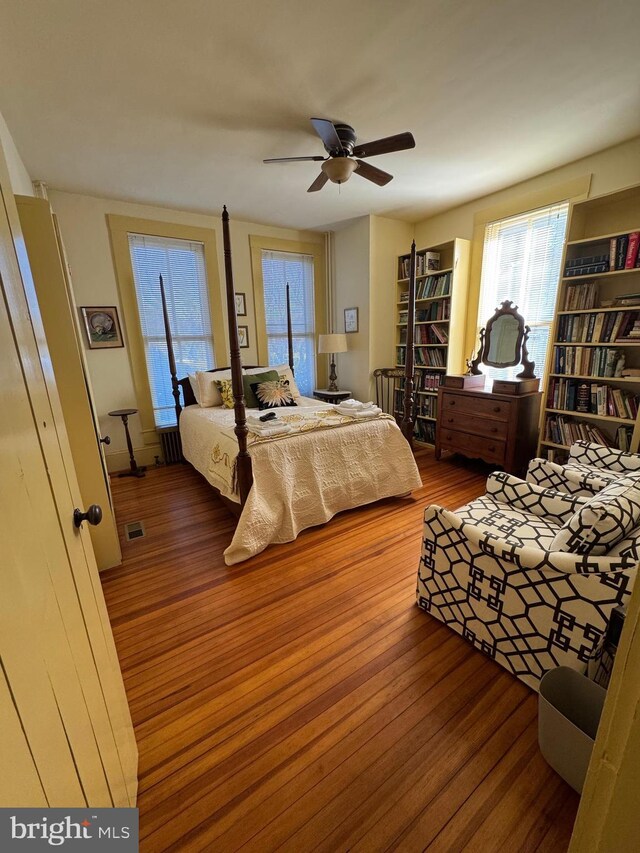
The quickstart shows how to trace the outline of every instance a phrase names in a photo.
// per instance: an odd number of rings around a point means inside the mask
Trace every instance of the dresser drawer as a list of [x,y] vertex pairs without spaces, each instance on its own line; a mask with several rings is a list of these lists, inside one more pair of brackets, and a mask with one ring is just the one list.
[[486,399],[476,396],[459,395],[445,392],[442,396],[442,404],[441,415],[446,418],[448,412],[460,412],[471,415],[492,418],[498,420],[507,421],[510,416],[511,402]]
[[486,461],[500,464],[504,463],[506,451],[506,445],[504,441],[470,435],[461,431],[448,429],[441,427],[439,439],[440,443],[440,449],[458,452],[472,458],[481,458]]
[[475,435],[506,440],[508,433],[508,422],[491,418],[478,417],[474,415],[450,410],[451,411],[444,411],[441,417],[441,425],[443,429],[459,431],[472,435]]

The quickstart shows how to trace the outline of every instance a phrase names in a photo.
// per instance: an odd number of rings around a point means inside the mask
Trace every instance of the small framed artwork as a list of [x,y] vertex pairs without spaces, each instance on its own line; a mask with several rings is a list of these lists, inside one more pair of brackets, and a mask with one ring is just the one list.
[[247,316],[246,307],[246,301],[244,293],[239,292],[235,294],[236,316]]
[[344,317],[345,333],[353,333],[358,332],[359,328],[358,311],[358,307],[352,308],[344,308]]
[[86,331],[89,348],[93,349],[106,348],[116,348],[124,346],[117,310],[115,306],[107,307],[100,306],[96,307],[81,307],[80,309]]
[[249,348],[248,326],[238,326],[239,348]]

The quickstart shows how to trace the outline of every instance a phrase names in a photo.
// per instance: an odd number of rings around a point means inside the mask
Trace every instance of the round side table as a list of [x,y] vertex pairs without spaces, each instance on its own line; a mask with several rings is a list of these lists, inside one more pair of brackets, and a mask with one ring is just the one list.
[[119,473],[119,477],[131,476],[141,478],[145,476],[146,466],[138,466],[135,459],[132,444],[128,427],[128,419],[130,415],[136,414],[139,410],[132,408],[115,410],[108,413],[109,416],[116,417],[120,417],[124,426],[126,439],[130,460],[130,470]]

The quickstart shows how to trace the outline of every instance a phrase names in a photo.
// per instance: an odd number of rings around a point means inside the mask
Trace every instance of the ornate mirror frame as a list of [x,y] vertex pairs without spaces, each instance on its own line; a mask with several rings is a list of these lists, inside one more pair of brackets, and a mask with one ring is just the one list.
[[[523,370],[517,375],[517,379],[535,379],[534,369],[536,364],[528,359],[527,342],[531,328],[526,324],[523,317],[518,313],[518,306],[514,306],[510,300],[505,300],[488,321],[485,327],[480,330],[480,342],[478,351],[475,358],[468,362],[469,374],[476,375],[483,373],[479,368],[480,363],[499,368],[522,364]],[[489,360],[492,327],[499,318],[506,315],[514,317],[518,323],[518,335],[515,346],[514,360],[508,362],[496,363]]]

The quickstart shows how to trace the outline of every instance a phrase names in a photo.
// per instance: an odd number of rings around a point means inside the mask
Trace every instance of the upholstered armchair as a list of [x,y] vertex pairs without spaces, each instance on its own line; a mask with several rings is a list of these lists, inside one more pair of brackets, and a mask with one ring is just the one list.
[[[597,664],[612,609],[629,600],[638,562],[636,556],[593,555],[550,549],[562,529],[589,503],[586,497],[548,489],[501,472],[488,477],[486,494],[454,512],[433,504],[425,510],[422,554],[418,573],[417,604],[451,628],[536,690],[543,673],[556,666],[565,665],[583,672]],[[640,540],[640,529],[634,529],[617,544]]]
[[640,455],[621,451],[594,443],[579,440],[570,447],[568,460],[563,466],[544,459],[533,459],[529,464],[526,476],[526,480],[540,486],[585,496],[593,495],[610,483],[626,474],[640,474]]

